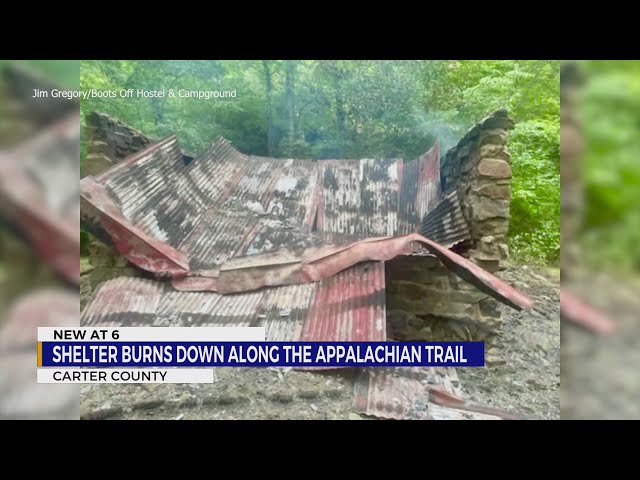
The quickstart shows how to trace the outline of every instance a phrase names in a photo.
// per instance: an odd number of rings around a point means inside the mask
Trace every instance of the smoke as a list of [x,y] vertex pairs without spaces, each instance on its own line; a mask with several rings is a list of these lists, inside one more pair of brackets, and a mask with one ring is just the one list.
[[456,145],[470,126],[465,126],[458,122],[452,120],[453,116],[451,112],[426,112],[422,110],[414,110],[415,124],[415,130],[418,136],[427,138],[430,137],[435,140],[439,140],[441,148],[443,154]]

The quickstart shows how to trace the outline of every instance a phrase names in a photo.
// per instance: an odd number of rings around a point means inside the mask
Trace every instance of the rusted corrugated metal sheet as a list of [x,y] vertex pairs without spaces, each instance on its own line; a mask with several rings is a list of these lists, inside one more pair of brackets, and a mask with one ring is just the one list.
[[223,295],[212,292],[180,292],[163,282],[137,278],[119,278],[102,283],[83,313],[81,320],[82,326],[264,326],[268,341],[296,341],[302,338],[309,341],[382,341],[386,338],[384,283],[384,268],[379,264],[361,265],[333,278],[320,282],[263,289],[255,292],[230,295]]
[[166,291],[165,284],[157,281],[137,278],[122,277],[102,283],[93,296],[90,303],[84,310],[80,320],[81,326],[150,326],[154,324],[160,301]]
[[227,259],[235,255],[267,251],[302,240],[309,229],[308,223],[316,192],[316,163],[296,160],[280,160],[246,156],[238,152],[222,138],[202,156],[186,165],[176,141],[172,136],[147,148],[95,178],[88,177],[82,180],[83,218],[101,225],[112,236],[119,251],[140,267],[155,273],[183,277],[188,271],[215,270]]
[[78,114],[74,114],[53,124],[35,138],[0,156],[0,214],[23,232],[40,256],[71,282],[78,283],[80,275],[79,259],[80,239],[78,191],[73,187],[79,179],[79,159],[80,119]]
[[446,247],[451,247],[461,242],[471,238],[469,225],[464,215],[460,204],[458,192],[455,190],[446,196],[423,218],[420,230],[422,235]]
[[359,239],[375,236],[391,236],[396,234],[398,219],[398,193],[399,189],[397,160],[393,159],[382,160],[365,159],[361,160],[332,160],[320,162],[323,193],[321,215],[322,215],[320,231],[328,242],[333,242],[344,238]]
[[421,221],[425,215],[433,209],[441,198],[439,159],[440,151],[438,142],[429,151],[414,161],[408,162],[399,161],[397,166],[400,189],[398,205],[398,223],[397,234],[408,234],[418,231]]
[[[169,137],[126,160],[95,179],[87,176],[82,183],[84,215],[98,220],[113,238],[117,249],[134,263],[157,274],[173,276],[173,286],[181,291],[208,290],[225,294],[246,292],[265,287],[299,284],[327,280],[363,261],[382,261],[413,252],[415,244],[421,244],[461,277],[487,293],[516,308],[530,308],[531,300],[476,265],[432,241],[415,233],[401,237],[388,238],[397,232],[399,217],[418,219],[435,206],[440,194],[438,167],[438,144],[414,162],[403,166],[396,160],[334,160],[318,162],[273,159],[243,155],[222,138],[200,158],[185,165],[174,137]],[[410,194],[404,204],[398,200],[399,185]],[[455,235],[461,231],[459,217],[450,219]],[[339,246],[319,247],[331,240]],[[417,170],[408,174],[407,165]],[[371,235],[383,235],[387,238],[376,238]],[[439,221],[447,220],[440,214]]]
[[464,280],[474,285],[485,293],[516,309],[529,309],[533,306],[531,299],[469,260],[419,234],[415,233],[399,237],[391,237],[371,238],[340,246],[329,246],[307,249],[300,253],[285,250],[277,252],[234,259],[227,262],[219,272],[218,290],[222,293],[234,293],[255,290],[263,287],[296,284],[326,280],[362,262],[371,261],[387,261],[401,255],[410,253],[414,244],[419,244],[436,256],[451,270]]
[[403,368],[377,368],[361,369],[354,385],[353,408],[356,412],[385,419],[448,420],[460,420],[464,419],[485,420],[515,419],[519,417],[503,410],[471,404],[463,399],[459,381],[454,368],[417,367]]
[[366,262],[346,270],[319,283],[315,291],[301,336],[301,341],[355,341],[365,338],[369,341],[386,341],[386,331],[385,270],[383,262]]
[[[247,156],[237,151],[224,139],[219,140],[199,158],[185,165],[175,137],[170,137],[145,149],[99,176],[82,179],[83,217],[94,222],[107,223],[103,227],[113,236],[119,237],[116,245],[124,255],[131,255],[134,249],[127,243],[146,246],[143,252],[130,260],[151,272],[183,277],[187,271],[216,271],[229,258],[275,250],[302,242],[311,231],[316,230],[318,242],[342,242],[382,235],[391,236],[397,233],[399,220],[400,160],[327,160],[323,161],[289,160]],[[415,162],[417,174],[409,180],[411,203],[418,215],[432,207],[434,195],[438,195],[437,156],[439,150],[435,147]],[[167,271],[160,271],[158,265],[167,264]],[[417,219],[411,227],[416,231],[419,223]]]

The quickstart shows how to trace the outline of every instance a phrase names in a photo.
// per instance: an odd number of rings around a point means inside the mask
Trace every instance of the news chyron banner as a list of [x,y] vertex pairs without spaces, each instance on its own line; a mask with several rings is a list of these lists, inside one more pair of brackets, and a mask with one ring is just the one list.
[[66,328],[38,327],[37,376],[39,383],[214,383],[213,367],[395,367],[399,366],[482,367],[485,363],[484,342],[277,342],[265,341],[265,327],[189,327],[181,328],[159,327],[93,328]]

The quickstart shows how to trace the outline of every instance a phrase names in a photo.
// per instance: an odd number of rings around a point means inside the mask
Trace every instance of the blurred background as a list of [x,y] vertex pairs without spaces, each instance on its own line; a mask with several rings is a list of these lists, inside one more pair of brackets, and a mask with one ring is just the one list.
[[[582,61],[562,63],[561,70],[561,277],[563,291],[582,304],[570,309],[563,305],[563,321],[570,317],[578,322],[562,322],[562,351],[561,416],[568,419],[640,419],[640,322],[637,315],[640,305],[640,106],[640,61]],[[590,319],[591,328],[584,328],[578,324]]]
[[79,415],[79,388],[73,385],[48,385],[36,383],[36,350],[37,326],[77,326],[79,322],[79,210],[78,197],[80,132],[79,127],[79,103],[71,101],[49,98],[32,98],[33,88],[49,91],[53,88],[79,89],[79,61],[0,61],[0,419],[77,419]]

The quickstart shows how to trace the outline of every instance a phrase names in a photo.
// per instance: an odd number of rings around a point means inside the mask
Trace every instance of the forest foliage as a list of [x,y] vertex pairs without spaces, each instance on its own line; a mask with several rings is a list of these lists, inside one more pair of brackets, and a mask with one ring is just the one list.
[[640,269],[640,181],[640,61],[586,61],[579,64],[584,78],[580,106],[580,114],[585,140],[584,175],[586,190],[586,218],[582,250],[587,261],[593,266],[637,273]]
[[559,152],[560,130],[559,61],[351,61],[343,60],[159,61],[109,60],[81,62],[80,88],[103,90],[137,89],[236,90],[235,98],[201,100],[189,98],[94,98],[81,101],[81,115],[94,111],[105,112],[157,139],[176,132],[184,150],[197,155],[219,136],[224,136],[242,151],[264,156],[308,158],[362,158],[399,157],[412,159],[423,153],[439,138],[444,149],[454,145],[475,122],[497,108],[507,108],[516,124],[508,144],[512,154],[513,188],[510,246],[513,255],[527,261],[556,262],[559,257]]

